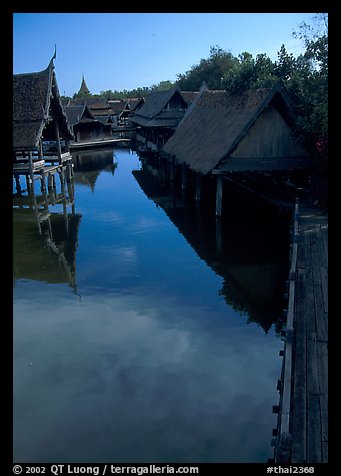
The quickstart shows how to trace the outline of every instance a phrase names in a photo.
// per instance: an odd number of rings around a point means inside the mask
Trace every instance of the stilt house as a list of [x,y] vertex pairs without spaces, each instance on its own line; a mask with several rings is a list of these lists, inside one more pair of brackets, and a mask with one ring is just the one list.
[[[69,141],[74,137],[69,127],[65,113],[61,102],[52,58],[47,68],[39,72],[13,75],[13,169],[17,171],[27,170],[33,172],[38,169],[44,167],[45,162],[50,161],[61,164],[67,161],[71,161],[71,156],[69,152]],[[51,153],[51,141],[54,145],[55,151]]]
[[[289,96],[283,83],[279,81],[273,88],[248,91],[240,95],[231,95],[224,91],[210,91],[204,83],[197,97],[190,106],[174,133],[163,147],[163,152],[169,157],[198,174],[198,184],[202,175],[213,174],[217,176],[217,202],[221,203],[222,177],[232,173],[290,171],[312,166],[311,162],[304,148],[295,137],[293,130],[295,115]],[[219,205],[216,214],[220,214]]]
[[174,89],[163,91],[153,91],[146,97],[145,102],[142,107],[130,115],[130,121],[138,127],[137,139],[143,146],[152,151],[158,152],[161,151],[163,146],[169,138],[174,132],[179,122],[185,114],[188,105],[183,97],[179,88],[172,88]]

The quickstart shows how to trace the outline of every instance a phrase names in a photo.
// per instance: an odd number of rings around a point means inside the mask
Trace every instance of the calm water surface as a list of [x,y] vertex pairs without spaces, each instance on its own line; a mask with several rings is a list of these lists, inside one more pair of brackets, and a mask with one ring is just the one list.
[[128,149],[75,154],[74,208],[61,203],[49,207],[50,219],[42,223],[42,235],[38,231],[32,209],[14,207],[14,461],[19,462],[93,462],[163,462],[265,462],[274,455],[270,443],[276,419],[271,406],[279,402],[276,386],[282,364],[277,352],[284,346],[276,335],[274,322],[282,304],[282,289],[287,270],[287,220],[270,211],[262,215],[254,203],[247,203],[237,212],[225,207],[222,227],[216,227],[214,217],[189,205],[159,186],[156,169],[142,164],[137,155]]

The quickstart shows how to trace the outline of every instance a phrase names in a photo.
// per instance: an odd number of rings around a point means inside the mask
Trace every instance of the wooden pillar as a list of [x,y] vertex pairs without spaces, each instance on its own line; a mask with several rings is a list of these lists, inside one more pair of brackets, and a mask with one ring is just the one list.
[[61,154],[62,154],[61,150],[60,139],[58,123],[56,118],[54,118],[55,135],[56,139],[57,148],[58,156],[61,163]]
[[32,151],[29,151],[29,181],[27,182],[28,188],[28,192],[30,195],[34,193],[34,179],[33,166]]
[[175,162],[173,157],[170,162],[170,180],[173,181],[174,181],[175,177]]
[[55,187],[54,174],[50,172],[49,174],[48,172],[48,190],[50,203],[53,205],[55,204]]
[[40,138],[39,145],[39,159],[42,160],[43,158],[43,146],[42,141]]
[[201,173],[197,173],[196,176],[196,190],[195,201],[198,203],[201,199],[201,191],[202,181],[202,177]]
[[45,173],[43,169],[41,172],[41,180],[40,178],[41,184],[41,190],[42,194],[46,193],[46,186]]
[[30,180],[30,175],[28,174],[26,174],[25,178],[26,182],[26,186],[28,195],[31,195],[32,186],[30,181],[31,179]]
[[21,195],[22,191],[20,182],[20,178],[19,174],[14,174],[15,181],[16,185],[16,191],[18,195]]
[[187,187],[187,168],[185,163],[182,163],[181,167],[182,171],[182,181],[181,186],[182,190],[185,190]]
[[223,178],[222,175],[217,175],[216,178],[216,212],[215,210],[216,217],[221,217],[222,205],[223,182]]

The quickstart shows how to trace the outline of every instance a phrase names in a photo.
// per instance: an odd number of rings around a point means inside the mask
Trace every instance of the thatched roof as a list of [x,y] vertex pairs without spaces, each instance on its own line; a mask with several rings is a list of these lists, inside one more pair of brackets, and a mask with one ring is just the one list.
[[[180,89],[176,88],[163,91],[152,91],[147,97],[144,104],[135,113],[130,115],[131,121],[144,127],[176,127],[180,120],[183,116],[187,107],[187,103],[182,96]],[[167,109],[167,105],[171,103],[171,101],[175,101],[182,105],[182,110],[175,110],[171,108]]]
[[66,106],[65,109],[66,114],[67,118],[69,124],[73,126],[78,123],[81,122],[93,122],[95,119],[88,107],[84,105],[79,105],[81,106]]
[[[192,170],[205,174],[219,167],[220,162],[224,159],[224,170],[233,171],[258,170],[272,170],[277,167],[287,169],[287,160],[267,162],[263,156],[256,159],[242,158],[230,159],[229,157],[247,134],[265,109],[269,106],[276,108],[287,124],[292,126],[295,115],[283,83],[279,82],[271,89],[260,89],[253,91],[248,91],[240,95],[230,95],[226,91],[208,90],[206,84],[202,86],[197,97],[189,107],[185,115],[179,124],[175,132],[166,143],[163,149],[167,154],[174,155],[179,162],[185,162]],[[302,157],[297,157],[296,162],[301,161]],[[302,147],[302,156],[306,155]]]
[[45,70],[38,72],[13,75],[13,148],[22,148],[33,149],[37,148],[44,129],[51,120],[52,115],[57,118],[61,137],[67,139],[72,139],[73,135],[69,128],[64,110],[60,100],[59,91],[54,71],[53,58]]

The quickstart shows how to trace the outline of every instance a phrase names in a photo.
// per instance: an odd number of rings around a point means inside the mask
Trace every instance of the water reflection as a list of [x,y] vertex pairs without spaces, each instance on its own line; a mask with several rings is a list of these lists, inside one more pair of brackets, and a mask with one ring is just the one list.
[[[239,312],[250,312],[259,294],[264,299],[265,282],[253,287],[250,283],[262,268],[275,266],[276,249],[266,250],[271,238],[249,230],[240,217],[231,216],[230,227],[221,222],[221,230],[206,210],[183,204],[186,200],[177,184],[171,194],[153,179],[159,175],[155,167],[147,175],[138,157],[128,151],[113,150],[98,167],[95,151],[75,163],[75,192],[78,213],[72,226],[72,212],[65,215],[61,196],[55,193],[55,205],[49,207],[53,240],[63,253],[74,275],[78,296],[71,292],[66,278],[52,276],[63,272],[53,257],[45,271],[47,221],[40,222],[41,234],[35,220],[21,229],[17,219],[14,256],[18,269],[14,291],[14,459],[18,462],[70,463],[123,462],[134,463],[265,462],[271,455],[271,430],[277,423],[270,407],[278,401],[276,385],[281,363],[277,353],[280,344],[268,322],[253,314],[246,316],[262,325],[246,325]],[[140,187],[145,181],[154,187],[149,200]],[[84,177],[98,171],[93,189]],[[17,204],[13,213],[19,217],[25,209]],[[258,281],[271,281],[265,271]],[[43,260],[29,258],[44,253]],[[36,210],[26,208],[33,218]],[[249,221],[251,213],[241,214]]]
[[[75,212],[74,191],[73,181],[61,181],[59,193],[57,189],[57,183],[53,179],[47,191],[42,181],[40,191],[36,185],[32,193],[26,194],[20,189],[13,197],[13,281],[15,285],[18,280],[28,280],[32,279],[49,283],[68,283],[76,292],[76,251],[78,243],[78,232],[81,215]],[[61,207],[62,211],[58,211]]]
[[75,175],[75,183],[89,186],[93,192],[94,191],[97,179],[102,170],[110,172],[114,175],[117,165],[115,154],[112,148],[110,149],[92,150],[72,153]]
[[257,322],[267,332],[280,316],[283,303],[284,284],[288,268],[287,248],[288,242],[288,215],[287,220],[275,210],[267,210],[266,214],[248,203],[244,210],[241,202],[245,199],[242,192],[233,188],[225,191],[225,199],[229,204],[238,203],[238,209],[229,205],[223,220],[215,218],[212,203],[199,205],[194,203],[192,189],[191,194],[184,191],[176,180],[170,180],[169,166],[143,157],[141,170],[132,171],[133,175],[148,198],[152,199],[159,208],[160,206],[202,260],[223,278],[223,286],[219,292],[230,306],[242,314],[248,316],[248,322]]

